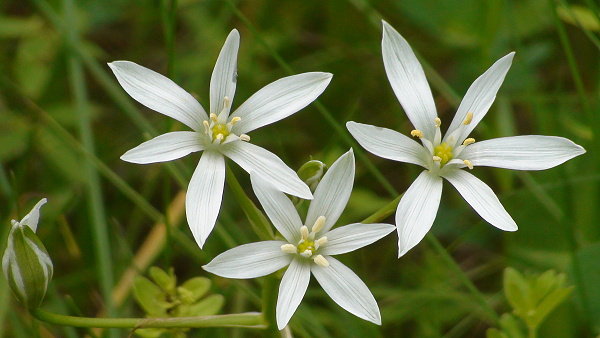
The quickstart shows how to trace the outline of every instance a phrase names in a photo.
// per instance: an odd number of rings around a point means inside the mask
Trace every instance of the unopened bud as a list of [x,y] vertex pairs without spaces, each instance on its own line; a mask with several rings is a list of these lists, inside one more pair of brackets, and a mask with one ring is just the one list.
[[299,178],[307,184],[313,193],[315,191],[318,184],[325,173],[327,169],[327,165],[320,161],[316,160],[310,160],[301,166],[297,173],[298,173]]
[[27,215],[19,222],[12,220],[12,228],[9,233],[7,245],[2,260],[2,268],[11,289],[16,298],[27,308],[31,310],[35,309],[39,307],[44,297],[53,274],[53,264],[44,246],[35,233],[39,220],[39,208],[48,201],[44,198],[37,203],[28,215]]

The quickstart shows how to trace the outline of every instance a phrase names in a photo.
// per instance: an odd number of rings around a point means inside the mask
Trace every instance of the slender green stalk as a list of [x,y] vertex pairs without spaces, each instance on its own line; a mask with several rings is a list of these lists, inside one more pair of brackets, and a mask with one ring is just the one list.
[[396,198],[392,201],[374,213],[362,221],[361,223],[366,224],[379,222],[386,218],[393,213],[396,209],[401,198],[404,195],[402,194]]
[[[86,161],[84,165],[84,170],[87,177],[89,210],[91,215],[91,223],[94,246],[97,274],[106,310],[109,316],[116,316],[116,311],[111,296],[114,280],[110,240],[108,235],[106,215],[99,176],[93,165]],[[79,131],[83,146],[89,154],[95,154],[94,136],[91,126],[91,119],[86,87],[81,61],[70,53],[68,58],[71,88],[74,94],[74,102],[79,120]],[[63,1],[66,19],[64,20],[74,25],[75,20],[74,15],[75,10],[72,0]],[[67,37],[72,46],[77,44],[76,30],[71,29]]]
[[37,309],[30,312],[34,317],[41,321],[59,325],[78,327],[109,328],[129,328],[133,329],[150,328],[196,328],[219,327],[236,327],[254,329],[264,329],[266,326],[262,313],[253,312],[234,314],[193,317],[146,318],[99,318],[77,317],[52,313]]
[[255,232],[261,240],[271,240],[275,237],[269,222],[261,211],[256,206],[245,193],[228,165],[226,171],[226,180],[236,199],[244,211]]
[[279,280],[274,274],[266,276],[262,288],[262,308],[267,325],[266,336],[275,338],[282,337],[277,327],[276,316],[276,306],[278,291]]

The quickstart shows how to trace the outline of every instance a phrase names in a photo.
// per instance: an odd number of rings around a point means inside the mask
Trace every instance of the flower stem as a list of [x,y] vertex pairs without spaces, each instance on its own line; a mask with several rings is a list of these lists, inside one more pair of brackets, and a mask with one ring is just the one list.
[[146,318],[101,318],[79,317],[57,314],[45,311],[38,308],[30,312],[34,317],[41,321],[59,325],[78,327],[109,328],[129,328],[133,329],[148,328],[193,328],[216,327],[235,327],[255,329],[262,329],[266,328],[265,321],[262,313],[253,312],[234,314],[193,317]]
[[277,300],[279,279],[273,274],[272,274],[265,277],[262,293],[262,310],[264,314],[264,317],[267,323],[266,333],[265,336],[270,337],[275,337],[279,338],[281,335],[277,327],[276,316],[276,304]]
[[366,224],[374,223],[379,222],[386,218],[393,213],[396,209],[401,198],[404,195],[402,194],[396,198],[392,201],[374,213],[362,221],[361,223]]
[[228,165],[226,171],[226,180],[236,199],[244,211],[254,231],[261,240],[271,240],[275,238],[269,222],[261,211],[256,206],[250,198],[246,194]]

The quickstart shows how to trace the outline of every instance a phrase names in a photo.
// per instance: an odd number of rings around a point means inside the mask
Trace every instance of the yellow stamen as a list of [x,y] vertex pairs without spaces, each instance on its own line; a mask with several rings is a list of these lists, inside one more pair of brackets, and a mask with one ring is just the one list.
[[475,141],[475,139],[473,138],[469,138],[465,139],[462,145],[467,146],[474,143]]
[[435,126],[439,128],[441,125],[441,119],[437,117],[433,120],[435,121]]
[[310,258],[311,257],[313,253],[310,249],[306,249],[305,251],[300,252],[301,255],[307,258]]
[[472,112],[468,112],[465,119],[463,123],[465,125],[467,125],[471,123],[473,117],[473,113]]
[[438,156],[434,156],[432,157],[433,161],[440,162],[442,161],[442,158]]
[[318,249],[319,247],[324,245],[328,243],[327,237],[325,236],[318,239],[318,240],[314,242],[315,244],[315,248]]
[[329,266],[329,262],[321,255],[318,255],[313,258],[313,259],[316,264],[322,267],[327,267]]
[[231,103],[230,97],[229,99],[226,95],[224,98],[224,108],[229,108]]
[[231,124],[234,125],[238,122],[242,120],[241,119],[240,117],[233,117],[231,120]]
[[212,127],[213,139],[214,140],[222,140],[227,137],[230,133],[226,125],[220,124],[216,124]]
[[315,222],[312,228],[312,232],[315,233],[319,232],[322,228],[325,223],[326,219],[324,216],[319,216]]
[[240,134],[239,138],[243,141],[247,141],[246,142],[250,141],[250,137],[248,135],[244,134]]
[[298,252],[297,247],[292,244],[285,244],[281,246],[281,250],[285,253],[287,253],[294,254]]
[[465,160],[463,161],[465,165],[467,165],[468,168],[472,170],[473,169],[473,165],[471,161],[467,160]]
[[420,138],[423,138],[423,134],[420,130],[416,130],[416,129],[411,131],[411,136]]
[[309,232],[307,227],[306,226],[302,226],[300,229],[301,234],[301,238],[305,240],[306,239],[308,238]]
[[217,120],[217,115],[213,113],[210,114],[210,119],[214,122],[218,121]]

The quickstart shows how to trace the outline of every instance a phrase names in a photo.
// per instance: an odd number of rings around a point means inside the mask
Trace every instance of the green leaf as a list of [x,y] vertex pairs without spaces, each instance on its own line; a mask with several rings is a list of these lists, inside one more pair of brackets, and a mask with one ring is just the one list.
[[504,272],[503,280],[505,296],[516,314],[520,316],[527,313],[531,308],[528,300],[529,286],[527,282],[520,272],[510,267],[507,267]]
[[221,309],[223,305],[225,300],[223,296],[218,294],[214,294],[205,298],[201,301],[191,306],[190,307],[190,314],[193,316],[208,316],[217,314]]
[[600,31],[600,22],[597,15],[587,8],[582,6],[576,5],[572,5],[568,7],[561,6],[557,8],[557,12],[560,19],[570,24],[577,26],[581,26],[583,29],[591,31]]
[[177,288],[184,303],[191,304],[195,303],[197,301],[207,293],[211,285],[210,279],[203,277],[196,277],[188,280],[179,287]]
[[560,288],[553,291],[546,297],[543,300],[538,306],[528,320],[528,325],[532,326],[537,328],[543,321],[546,317],[549,314],[565,300],[570,295],[574,288],[575,287],[569,287],[567,288]]
[[162,317],[167,317],[167,311],[172,305],[167,301],[166,297],[167,295],[155,284],[145,277],[139,276],[134,277],[133,290],[133,294],[138,303],[149,316]]
[[172,267],[170,268],[168,273],[158,267],[153,266],[149,268],[149,274],[156,284],[165,291],[170,294],[174,294],[177,281]]

